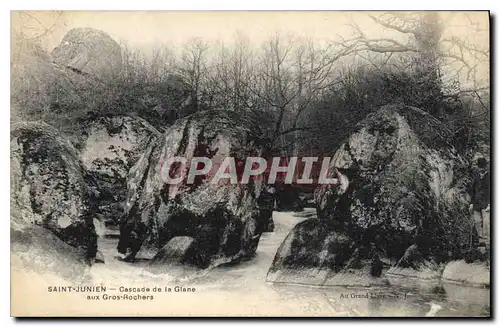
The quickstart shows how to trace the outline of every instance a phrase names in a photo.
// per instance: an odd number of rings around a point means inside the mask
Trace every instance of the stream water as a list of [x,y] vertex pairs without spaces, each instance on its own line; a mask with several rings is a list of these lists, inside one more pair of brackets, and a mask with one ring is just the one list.
[[145,286],[172,287],[178,286],[197,290],[195,294],[185,293],[176,299],[172,297],[164,297],[166,313],[176,315],[193,314],[197,315],[274,316],[442,316],[488,316],[490,312],[490,290],[485,288],[476,288],[453,284],[431,284],[408,279],[398,280],[397,285],[371,288],[323,287],[269,283],[265,281],[266,275],[279,246],[291,228],[297,223],[307,218],[307,213],[298,216],[291,213],[275,212],[273,216],[276,227],[274,232],[264,234],[261,238],[256,256],[251,260],[237,264],[222,266],[206,271],[179,270],[167,267],[165,272],[160,274],[148,272],[146,259],[131,263],[121,261],[116,252],[117,238],[106,238],[101,240],[100,248],[107,263],[94,265],[91,272],[94,282],[116,286],[141,287]]

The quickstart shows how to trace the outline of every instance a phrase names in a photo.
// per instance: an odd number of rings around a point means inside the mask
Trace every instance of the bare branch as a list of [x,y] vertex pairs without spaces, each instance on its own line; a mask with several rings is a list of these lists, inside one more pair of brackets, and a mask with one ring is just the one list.
[[[397,16],[395,15],[385,20],[381,19],[386,15],[382,15],[381,17],[376,17],[372,15],[368,15],[373,21],[386,28],[398,31],[399,32],[405,34],[414,34],[415,32],[414,26],[408,27],[409,23],[406,19],[406,21],[401,17],[403,16]],[[398,22],[396,18],[399,18],[399,22]]]

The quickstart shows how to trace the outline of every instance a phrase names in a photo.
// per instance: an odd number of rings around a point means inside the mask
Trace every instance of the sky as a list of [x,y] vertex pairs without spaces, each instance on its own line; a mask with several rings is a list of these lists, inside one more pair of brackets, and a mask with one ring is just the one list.
[[[257,46],[277,32],[284,35],[288,34],[313,39],[319,42],[336,40],[340,40],[340,36],[347,38],[352,37],[352,29],[348,24],[356,22],[369,37],[402,37],[381,27],[370,19],[367,12],[309,11],[67,11],[63,12],[40,11],[36,12],[11,12],[11,25],[13,30],[21,30],[28,35],[43,35],[41,42],[44,48],[50,52],[70,29],[78,27],[92,27],[106,32],[122,44],[148,51],[163,45],[180,46],[194,38],[200,38],[209,43],[217,42],[232,43],[237,33],[245,35],[251,45]],[[460,12],[451,13],[443,12],[447,25],[445,35],[465,38],[482,47],[487,47],[489,40],[489,21],[487,12],[470,12],[465,15]],[[482,71],[488,75],[488,67],[483,67]],[[472,26],[484,30],[478,33]]]
[[[43,12],[12,12],[12,25],[29,27],[35,33],[56,25],[51,36],[44,40],[46,46],[50,49],[57,45],[67,31],[76,27],[91,27],[103,30],[116,39],[127,43],[132,46],[149,46],[160,43],[183,43],[194,37],[210,40],[218,40],[229,41],[233,38],[236,32],[244,32],[252,42],[260,43],[276,32],[289,33],[321,40],[336,39],[338,35],[345,35],[350,33],[349,22],[354,21],[364,28],[365,33],[378,35],[383,31],[370,20],[367,12],[310,11],[199,11],[67,11],[58,13],[49,11]],[[454,17],[453,21],[449,21],[454,34],[466,35],[469,30],[470,23],[457,13]],[[486,12],[472,12],[467,15],[480,24],[484,28],[488,28],[488,16]]]

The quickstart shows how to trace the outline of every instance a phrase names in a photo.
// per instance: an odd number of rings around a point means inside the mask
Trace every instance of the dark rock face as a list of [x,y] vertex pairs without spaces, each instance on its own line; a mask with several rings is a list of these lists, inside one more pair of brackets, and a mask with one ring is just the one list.
[[[471,236],[467,208],[469,200],[465,191],[468,180],[465,173],[467,165],[447,143],[446,130],[434,119],[419,109],[400,105],[383,107],[358,125],[358,130],[343,143],[334,155],[330,163],[329,176],[338,178],[338,185],[320,185],[315,191],[318,219],[323,223],[317,227],[348,236],[355,246],[352,255],[358,263],[353,266],[346,263],[342,268],[355,267],[354,271],[365,271],[367,276],[381,275],[385,268],[380,262],[397,262],[413,244],[418,244],[418,250],[424,256],[423,260],[438,262],[445,259],[451,252],[454,257],[464,255]],[[319,248],[303,248],[304,258],[318,256]],[[325,255],[342,255],[337,251],[327,250]],[[271,269],[276,271],[282,268],[277,260]],[[285,255],[278,251],[277,258]],[[315,263],[314,268],[323,268]]]
[[[212,110],[200,112],[178,121],[166,131],[160,142],[149,147],[133,169],[128,180],[128,215],[121,225],[119,251],[132,259],[142,246],[152,246],[160,249],[173,238],[179,236],[189,236],[196,240],[198,248],[199,267],[206,267],[226,262],[233,262],[252,256],[255,252],[261,234],[264,229],[260,224],[265,220],[260,218],[261,213],[257,201],[262,188],[262,181],[252,180],[247,184],[230,184],[228,180],[221,180],[218,185],[210,182],[214,173],[226,157],[233,157],[244,162],[248,156],[259,156],[262,148],[254,124],[233,112],[222,110]],[[168,158],[177,157],[187,158],[188,164],[193,157],[207,157],[212,159],[214,171],[204,178],[198,178],[192,183],[187,183],[185,174],[180,184],[172,185],[166,183],[163,168],[163,164]]]
[[263,213],[262,211],[262,216],[266,221],[263,232],[273,232],[275,229],[275,224],[272,215],[272,211],[264,211]]
[[156,141],[160,134],[157,130],[144,120],[138,117],[120,116],[105,116],[81,121],[83,138],[76,142],[80,149],[80,159],[87,170],[96,180],[99,192],[97,200],[99,204],[99,210],[109,224],[118,225],[125,211],[125,206],[127,183],[127,177],[130,170],[151,143]]
[[195,265],[197,264],[197,255],[198,251],[197,247],[197,243],[195,239],[191,237],[185,236],[178,236],[171,239],[155,256],[151,261],[151,265],[156,265],[160,266],[168,264]]
[[64,37],[59,45],[51,52],[54,62],[80,72],[87,73],[97,78],[102,77],[104,73],[115,73],[120,71],[122,63],[121,50],[120,45],[106,33],[102,31],[90,28],[76,28],[69,31]]
[[331,229],[327,224],[316,219],[309,219],[296,225],[288,235],[280,247],[270,270],[271,274],[279,269],[291,269],[310,268],[327,269],[335,271],[339,271],[350,258],[354,250],[353,243],[350,237],[344,233],[338,233]]
[[262,189],[262,190],[257,200],[260,212],[261,213],[259,217],[262,220],[258,222],[258,226],[262,227],[262,232],[274,232],[274,222],[272,216],[275,204],[275,188],[267,186]]
[[429,280],[438,279],[440,278],[441,273],[438,266],[428,253],[421,253],[417,244],[412,244],[405,252],[396,264],[388,270],[386,275],[398,277],[409,277]]
[[148,226],[140,220],[136,219],[127,219],[127,217],[124,217],[121,223],[120,228],[120,237],[119,242],[117,248],[118,252],[124,254],[132,254],[125,259],[128,261],[132,261],[135,259],[135,255],[140,249],[148,235]]
[[376,278],[388,269],[387,261],[382,252],[374,245],[359,246],[346,232],[338,232],[330,225],[317,219],[309,219],[296,225],[286,238],[278,250],[267,276],[267,281],[275,282],[312,284],[320,286],[335,285],[342,285],[346,286],[382,284],[386,281],[377,281]]
[[93,212],[95,208],[91,186],[93,181],[87,180],[84,167],[78,159],[76,152],[69,142],[60,137],[54,129],[43,123],[19,123],[12,126],[11,131],[11,208],[12,214],[11,225],[14,230],[19,231],[30,229],[34,225],[42,227],[52,232],[63,241],[72,246],[81,250],[90,259],[94,257],[97,251],[97,237],[93,221]]
[[171,125],[179,118],[179,114],[178,110],[177,110],[170,105],[171,106],[162,104],[158,105],[153,108],[153,112],[155,113],[155,121],[159,121],[162,125],[166,126],[170,126]]
[[289,184],[284,184],[277,187],[276,198],[276,209],[279,211],[301,211],[305,208],[305,203],[301,195],[300,189],[296,186],[288,185]]

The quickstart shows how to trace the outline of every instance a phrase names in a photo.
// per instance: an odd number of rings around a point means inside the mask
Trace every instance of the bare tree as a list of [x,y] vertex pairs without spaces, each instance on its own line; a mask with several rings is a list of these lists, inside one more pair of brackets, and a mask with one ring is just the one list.
[[268,135],[273,148],[283,151],[289,151],[290,146],[296,147],[299,132],[307,131],[310,127],[303,124],[303,115],[311,105],[313,99],[321,96],[334,81],[335,64],[337,60],[353,52],[355,47],[335,48],[333,43],[321,47],[310,40],[300,40],[291,36],[285,37],[278,34],[263,44],[252,81],[246,85],[252,96],[252,101],[255,105],[254,110],[266,113],[260,117],[267,117]]
[[33,41],[40,41],[47,37],[53,37],[53,34],[57,28],[65,24],[64,21],[64,15],[63,11],[46,11],[42,12],[30,11],[14,11],[11,13],[12,27],[15,33],[21,35],[28,40]]
[[210,107],[224,108],[237,111],[241,111],[251,107],[249,92],[247,86],[250,82],[254,73],[254,66],[253,53],[250,47],[248,39],[243,34],[237,34],[233,43],[230,46],[219,42],[214,58],[210,63],[210,67],[208,71],[208,78],[206,87],[209,99]]
[[460,17],[455,16],[459,14],[451,13],[425,12],[396,13],[392,12],[375,15],[370,15],[371,20],[385,29],[391,37],[371,38],[366,35],[356,22],[350,23],[355,32],[355,37],[350,39],[342,39],[342,45],[349,46],[356,44],[358,52],[365,51],[375,52],[390,57],[398,53],[414,54],[418,58],[419,64],[431,67],[438,65],[443,66],[453,65],[458,73],[465,72],[467,79],[472,78],[480,65],[489,62],[489,46],[482,41],[480,45],[460,36],[455,36],[449,32],[450,23],[451,19],[459,19],[460,23],[476,33],[488,34],[488,29],[482,29],[465,13],[460,13]]
[[[371,20],[387,31],[388,37],[369,37],[357,23],[351,22],[356,37],[349,39],[342,39],[341,44],[347,47],[356,46],[358,54],[375,53],[384,58],[376,64],[387,63],[394,57],[408,55],[411,59],[409,67],[418,76],[425,81],[427,98],[436,100],[443,96],[443,68],[447,68],[447,72],[454,71],[458,74],[464,75],[467,80],[474,79],[479,65],[487,63],[489,59],[489,49],[482,49],[462,37],[455,36],[445,33],[446,22],[452,18],[453,13],[424,12],[396,13],[392,12],[369,16]],[[442,115],[442,107],[436,102],[429,104],[432,113],[438,116]],[[475,82],[472,90],[462,90],[459,92],[475,92],[480,89]],[[462,18],[461,23],[468,22]],[[473,22],[469,21],[472,27]]]
[[207,75],[207,68],[206,57],[209,49],[209,45],[200,39],[193,39],[187,43],[183,49],[180,61],[177,68],[178,72],[190,89],[190,96],[183,105],[184,114],[188,114],[200,110],[200,104],[202,104],[204,79]]

